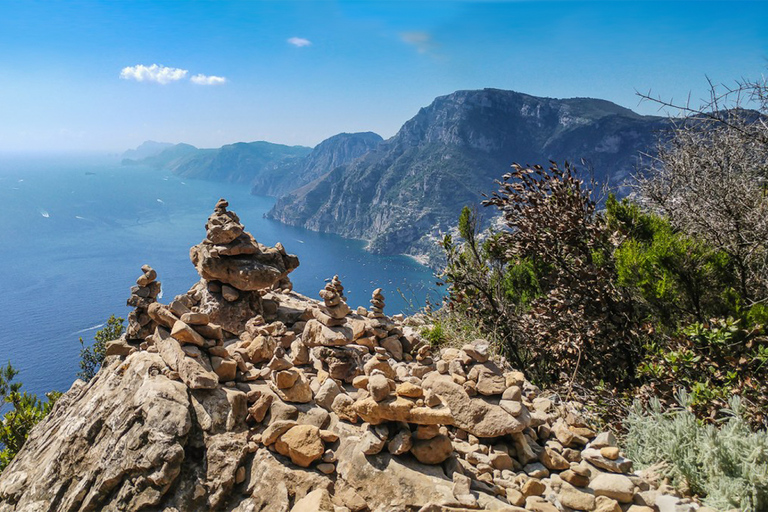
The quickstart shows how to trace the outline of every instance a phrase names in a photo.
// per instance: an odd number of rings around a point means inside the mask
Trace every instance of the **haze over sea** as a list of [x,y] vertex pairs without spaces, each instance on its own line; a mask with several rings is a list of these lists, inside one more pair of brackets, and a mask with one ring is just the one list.
[[410,312],[424,306],[428,297],[435,301],[438,296],[433,272],[404,256],[376,256],[365,251],[363,242],[291,227],[262,218],[275,199],[250,195],[248,186],[182,179],[164,171],[138,167],[121,167],[117,159],[100,156],[0,156],[0,260],[3,270],[3,288],[0,294],[0,365],[10,361],[21,372],[18,379],[27,391],[39,394],[52,390],[67,391],[79,371],[79,336],[88,343],[111,313],[126,318],[130,310],[125,303],[144,263],[156,268],[163,290],[161,302],[169,303],[173,296],[186,292],[199,278],[189,259],[188,249],[203,240],[205,223],[219,197],[225,197],[250,233],[260,242],[270,246],[282,241],[288,252],[299,255],[301,266],[290,275],[296,291],[315,299],[325,280],[339,273],[351,307],[367,306],[372,290],[381,286],[387,299],[386,313]]

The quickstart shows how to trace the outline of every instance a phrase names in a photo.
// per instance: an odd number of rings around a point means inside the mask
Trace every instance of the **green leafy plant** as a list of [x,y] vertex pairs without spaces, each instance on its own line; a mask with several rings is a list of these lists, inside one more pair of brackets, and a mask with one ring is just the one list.
[[81,356],[80,365],[81,371],[77,374],[79,378],[88,381],[93,378],[100,368],[103,361],[106,356],[106,343],[117,339],[124,333],[124,319],[111,315],[107,321],[105,327],[97,331],[94,336],[94,341],[92,345],[86,347],[82,338],[78,339],[81,345],[80,358]]
[[0,419],[0,473],[7,467],[22,447],[33,427],[49,413],[61,393],[51,392],[47,394],[47,401],[40,400],[36,395],[21,391],[22,383],[13,381],[19,372],[9,362],[7,366],[0,369],[0,413],[4,413]]

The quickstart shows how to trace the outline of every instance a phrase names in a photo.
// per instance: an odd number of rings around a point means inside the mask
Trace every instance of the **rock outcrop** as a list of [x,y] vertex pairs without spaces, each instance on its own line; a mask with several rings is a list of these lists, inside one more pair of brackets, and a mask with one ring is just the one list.
[[[351,311],[343,299],[343,287],[336,277],[320,293],[322,304],[279,285],[299,262],[280,248],[268,249],[256,243],[222,201],[209,221],[206,240],[192,249],[192,259],[204,280],[166,306],[155,301],[145,307],[154,329],[151,335],[106,359],[99,374],[88,383],[77,381],[36,428],[17,457],[0,477],[0,511],[164,510],[178,512],[204,510],[261,511],[465,511],[471,509],[518,511],[617,510],[654,511],[655,490],[621,453],[612,434],[598,433],[589,427],[575,404],[548,397],[502,361],[491,357],[489,344],[480,339],[463,347],[435,350],[418,335],[423,318],[386,317],[382,289],[373,291],[372,310]],[[254,307],[241,325],[224,309],[245,299]],[[233,287],[239,295],[231,301],[224,296],[224,285]]]

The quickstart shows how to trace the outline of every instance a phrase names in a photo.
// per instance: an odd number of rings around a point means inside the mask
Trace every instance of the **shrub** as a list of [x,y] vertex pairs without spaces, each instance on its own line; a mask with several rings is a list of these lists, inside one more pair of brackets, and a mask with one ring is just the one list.
[[9,362],[5,368],[0,368],[0,413],[8,406],[10,406],[0,419],[0,473],[4,470],[16,455],[23,445],[33,427],[49,413],[61,393],[51,392],[47,394],[47,401],[40,400],[36,395],[21,391],[22,384],[18,382],[13,382],[18,373]]
[[728,408],[722,411],[726,418],[719,426],[704,424],[687,408],[690,404],[690,397],[682,391],[678,396],[679,406],[665,411],[658,400],[652,400],[648,409],[636,403],[626,421],[627,428],[626,447],[627,454],[641,467],[666,463],[659,470],[676,485],[704,497],[705,503],[719,510],[736,508],[746,511],[766,510],[768,506],[768,434],[765,430],[751,431],[741,401],[738,397],[730,397]]
[[82,379],[88,381],[93,378],[100,368],[103,361],[106,355],[106,343],[118,339],[122,334],[124,330],[123,323],[124,319],[111,315],[107,321],[105,327],[97,331],[94,336],[94,342],[91,346],[86,347],[82,338],[78,339],[81,345],[80,358],[81,356],[80,365],[81,371],[76,375]]
[[[739,292],[748,305],[765,300],[768,295],[768,124],[768,82],[764,79],[759,81],[745,81],[721,93],[715,86],[711,90],[711,100],[698,108],[660,103],[679,109],[686,116],[673,121],[670,137],[657,146],[657,156],[652,159],[650,167],[638,180],[639,197],[646,205],[665,216],[675,228],[706,242],[716,250],[724,252],[732,262]],[[747,111],[741,107],[751,100],[758,111]]]
[[514,171],[504,176],[499,188],[484,204],[500,209],[506,230],[487,234],[483,243],[479,243],[471,210],[465,209],[459,224],[464,243],[456,245],[449,236],[444,241],[448,264],[443,277],[450,286],[449,307],[465,313],[487,329],[499,332],[509,358],[535,380],[542,382],[566,382],[577,377],[587,382],[604,381],[613,386],[625,386],[632,382],[641,347],[631,297],[616,285],[614,251],[617,242],[615,233],[596,210],[592,184],[585,184],[568,163],[561,169],[554,162],[549,168],[513,166]]
[[716,250],[706,243],[674,229],[667,219],[641,211],[637,205],[626,200],[619,202],[611,195],[606,204],[606,214],[609,224],[625,237],[615,253],[618,285],[636,292],[636,299],[641,301],[652,310],[648,312],[658,321],[668,327],[676,328],[678,322],[694,320],[701,322],[713,316],[724,316],[733,313],[736,293],[733,287],[736,281],[728,255],[723,251]]

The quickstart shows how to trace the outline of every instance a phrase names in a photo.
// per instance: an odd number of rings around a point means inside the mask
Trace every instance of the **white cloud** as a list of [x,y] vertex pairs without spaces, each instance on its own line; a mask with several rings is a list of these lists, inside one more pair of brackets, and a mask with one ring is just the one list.
[[400,34],[401,40],[415,47],[419,53],[427,53],[436,46],[431,36],[428,32],[418,31],[414,31],[412,32],[404,32]]
[[309,46],[313,43],[307,39],[296,37],[292,37],[287,40],[288,43],[297,47],[304,47]]
[[135,66],[131,66],[123,68],[120,74],[120,79],[133,80],[140,82],[155,82],[164,85],[185,78],[188,73],[185,69],[173,68],[155,64],[148,66],[139,64]]
[[218,85],[226,83],[227,79],[224,77],[211,75],[197,74],[190,78],[191,82],[200,85]]

